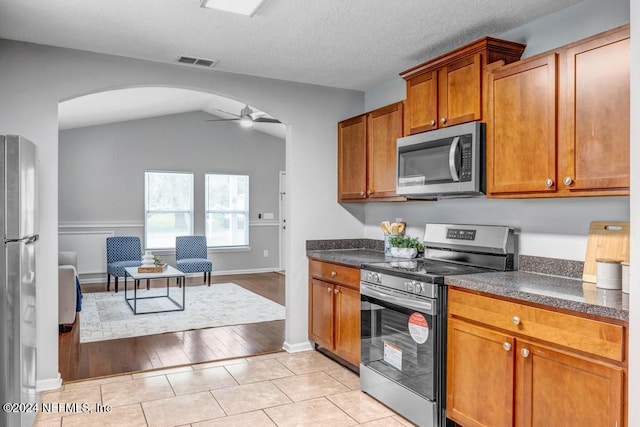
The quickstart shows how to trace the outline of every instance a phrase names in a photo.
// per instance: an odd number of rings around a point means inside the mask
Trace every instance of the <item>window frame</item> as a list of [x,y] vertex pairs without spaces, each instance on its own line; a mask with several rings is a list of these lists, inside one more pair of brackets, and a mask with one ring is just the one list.
[[[207,237],[207,241],[208,249],[212,250],[239,249],[250,248],[250,227],[249,223],[250,217],[250,174],[232,173],[210,172],[206,172],[204,176],[204,233]],[[246,177],[247,180],[245,210],[235,209],[218,209],[212,210],[208,209],[209,201],[209,194],[208,177],[214,175],[232,177]],[[208,230],[208,216],[215,213],[228,214],[244,214],[245,220],[244,226],[246,239],[244,244],[220,245],[216,245],[212,244],[213,239],[210,239],[207,232]]]
[[[195,173],[187,171],[175,171],[153,170],[145,170],[144,175],[144,244],[145,250],[153,250],[162,251],[171,250],[175,251],[175,238],[171,245],[166,247],[149,247],[148,230],[148,214],[153,213],[190,213],[191,220],[190,223],[190,228],[186,234],[184,233],[176,234],[176,236],[181,235],[193,235],[195,227],[195,211],[194,207],[195,185]],[[154,210],[152,211],[148,209],[149,192],[148,183],[148,178],[149,174],[166,174],[185,175],[190,176],[191,180],[190,187],[190,210]]]

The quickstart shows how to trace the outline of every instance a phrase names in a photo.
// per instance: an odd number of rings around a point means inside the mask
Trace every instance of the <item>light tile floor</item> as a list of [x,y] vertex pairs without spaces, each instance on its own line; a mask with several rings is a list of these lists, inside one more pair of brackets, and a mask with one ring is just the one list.
[[272,426],[329,426],[334,427],[358,425],[375,426],[412,426],[414,425],[359,390],[359,379],[357,375],[318,352],[310,351],[296,354],[277,353],[242,359],[236,359],[78,382],[67,384],[60,390],[42,393],[41,400],[45,405],[50,403],[51,412],[38,414],[34,427],[89,427],[93,426],[108,427],[188,427],[244,426],[249,427]]

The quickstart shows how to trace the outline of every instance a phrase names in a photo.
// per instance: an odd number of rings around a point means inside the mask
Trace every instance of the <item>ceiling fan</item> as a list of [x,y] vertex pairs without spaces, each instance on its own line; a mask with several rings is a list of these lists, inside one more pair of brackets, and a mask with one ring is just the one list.
[[215,111],[219,111],[228,115],[235,116],[235,118],[225,119],[212,119],[207,121],[217,122],[218,121],[240,121],[240,125],[247,128],[252,127],[254,123],[275,123],[279,124],[283,122],[276,119],[261,116],[266,113],[259,112],[255,113],[247,104],[242,109],[239,115],[222,110],[214,109]]

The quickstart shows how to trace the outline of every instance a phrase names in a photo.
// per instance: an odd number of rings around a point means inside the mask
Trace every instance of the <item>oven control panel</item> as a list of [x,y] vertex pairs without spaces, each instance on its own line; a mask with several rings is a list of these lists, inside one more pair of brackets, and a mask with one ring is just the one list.
[[432,298],[437,298],[438,293],[437,289],[439,285],[435,283],[430,283],[417,280],[413,280],[410,278],[387,274],[364,269],[361,269],[360,276],[362,283],[367,283],[393,289],[397,291],[409,294],[419,295],[423,297]]
[[379,273],[371,272],[368,271],[366,272],[363,271],[361,275],[361,279],[371,283],[380,284],[381,282],[381,278]]
[[421,294],[425,293],[426,289],[426,284],[421,282],[410,280],[404,282],[404,291],[412,293]]

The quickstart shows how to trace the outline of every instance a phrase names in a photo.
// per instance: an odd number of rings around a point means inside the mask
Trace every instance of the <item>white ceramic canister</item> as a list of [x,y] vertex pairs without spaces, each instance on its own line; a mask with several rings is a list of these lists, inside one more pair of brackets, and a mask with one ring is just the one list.
[[627,293],[629,293],[630,275],[630,267],[629,262],[623,262],[621,263],[622,267],[622,292]]
[[606,259],[596,259],[597,280],[596,287],[604,289],[622,289],[622,268],[620,260]]

